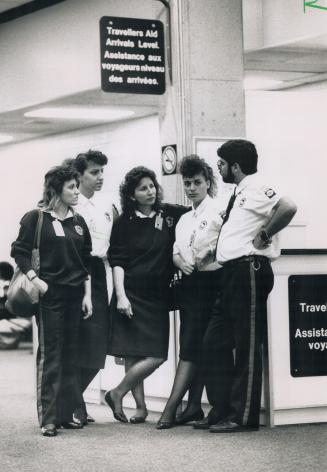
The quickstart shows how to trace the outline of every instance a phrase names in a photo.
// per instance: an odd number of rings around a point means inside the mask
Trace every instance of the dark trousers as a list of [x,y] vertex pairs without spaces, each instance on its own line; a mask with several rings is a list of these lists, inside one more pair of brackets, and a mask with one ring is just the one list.
[[37,407],[40,426],[52,423],[58,425],[67,421],[71,421],[74,408],[78,401],[79,392],[76,388],[76,362],[78,343],[78,334],[82,313],[82,299],[84,292],[83,286],[76,287],[54,286],[49,285],[49,289],[41,299],[39,313],[36,319],[38,328],[39,343],[37,355]]
[[102,260],[96,257],[92,257],[90,269],[91,281],[91,290],[93,313],[91,317],[86,320],[82,320],[79,337],[79,352],[77,364],[78,368],[78,380],[77,387],[81,393],[80,400],[77,406],[75,413],[78,418],[85,422],[87,414],[85,405],[82,394],[101,369],[104,368],[108,348],[109,328],[109,309],[107,285],[106,272],[104,264]]
[[273,273],[268,259],[255,257],[251,259],[245,258],[235,262],[226,263],[223,268],[222,291],[215,304],[212,316],[204,338],[201,364],[209,402],[213,407],[216,417],[220,419],[228,417],[241,425],[258,427],[259,421],[262,380],[262,342],[266,331],[267,309],[267,298],[273,286]]

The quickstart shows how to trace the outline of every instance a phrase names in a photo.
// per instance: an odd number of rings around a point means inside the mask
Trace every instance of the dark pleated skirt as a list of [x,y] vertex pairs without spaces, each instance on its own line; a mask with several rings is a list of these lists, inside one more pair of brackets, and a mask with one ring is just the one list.
[[215,271],[199,272],[195,272],[189,276],[183,276],[181,285],[180,302],[181,307],[180,314],[180,358],[187,361],[198,362],[200,358],[200,352],[203,338],[210,319],[213,305],[216,297],[219,291],[219,284],[220,270]]
[[148,277],[133,279],[128,280],[125,276],[125,286],[126,294],[131,304],[133,312],[133,316],[130,320],[126,315],[122,314],[117,311],[117,300],[114,292],[110,306],[110,334],[108,350],[109,354],[119,357],[153,357],[166,359],[168,354],[169,330],[169,322],[168,299],[165,287],[167,284],[156,281]]

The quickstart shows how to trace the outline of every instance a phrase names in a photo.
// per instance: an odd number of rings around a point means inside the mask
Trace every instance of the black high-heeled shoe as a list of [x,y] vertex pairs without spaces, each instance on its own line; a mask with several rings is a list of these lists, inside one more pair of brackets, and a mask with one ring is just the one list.
[[177,425],[185,425],[190,422],[202,420],[204,417],[204,413],[202,409],[200,409],[192,413],[187,413],[187,408],[185,411],[180,414],[176,416],[175,423]]
[[145,415],[136,415],[132,416],[129,420],[131,424],[140,424],[145,422],[148,415],[148,413],[146,410]]
[[82,429],[84,426],[84,424],[80,421],[76,419],[75,420],[67,421],[68,422],[63,422],[60,424],[60,428],[67,429],[73,429],[71,430]]
[[124,413],[116,411],[114,402],[111,396],[111,392],[109,391],[107,391],[104,398],[108,406],[109,406],[113,413],[114,418],[119,421],[127,424],[128,420]]
[[173,427],[174,425],[174,421],[163,421],[159,420],[156,425],[156,429],[161,430],[165,429],[169,429]]

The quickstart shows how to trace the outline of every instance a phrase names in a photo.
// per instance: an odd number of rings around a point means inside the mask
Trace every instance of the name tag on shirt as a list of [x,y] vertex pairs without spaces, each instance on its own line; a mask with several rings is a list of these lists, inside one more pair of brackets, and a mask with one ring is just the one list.
[[161,214],[160,214],[156,216],[155,221],[155,228],[161,231],[162,230],[163,222],[163,218]]
[[58,220],[54,220],[52,223],[56,236],[62,237],[66,236],[65,235],[61,222]]

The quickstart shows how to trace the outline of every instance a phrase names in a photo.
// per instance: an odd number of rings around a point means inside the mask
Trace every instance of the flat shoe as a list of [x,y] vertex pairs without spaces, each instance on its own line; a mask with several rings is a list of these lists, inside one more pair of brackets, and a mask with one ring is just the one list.
[[53,424],[47,424],[41,428],[42,435],[46,437],[53,437],[57,435],[57,430],[55,425]]
[[243,432],[258,431],[259,428],[254,426],[240,425],[230,420],[226,420],[228,421],[223,421],[211,426],[210,425],[209,431],[212,433],[228,433]]
[[174,426],[174,422],[172,421],[161,421],[159,420],[156,425],[156,429],[161,430],[165,429],[169,429],[173,427]]
[[111,392],[109,390],[107,393],[106,391],[105,398],[104,396],[105,401],[112,411],[115,419],[121,422],[126,423],[129,421],[123,412],[118,412],[115,410],[115,406],[111,396]]
[[84,426],[85,426],[89,423],[88,422],[85,418],[82,418],[78,416],[74,413],[73,416],[73,422],[80,423]]
[[182,413],[176,417],[175,422],[176,425],[184,425],[190,422],[194,421],[198,421],[203,419],[204,417],[204,413],[202,409],[200,409],[191,414],[184,414]]
[[91,415],[87,414],[87,419],[86,417],[87,423],[94,423],[96,421]]

